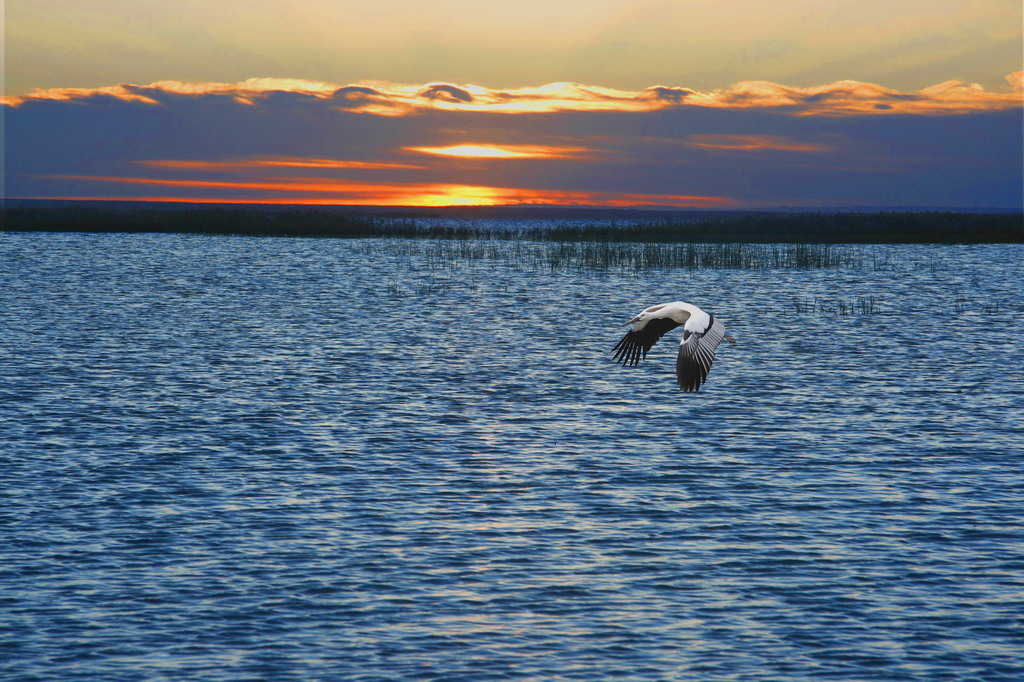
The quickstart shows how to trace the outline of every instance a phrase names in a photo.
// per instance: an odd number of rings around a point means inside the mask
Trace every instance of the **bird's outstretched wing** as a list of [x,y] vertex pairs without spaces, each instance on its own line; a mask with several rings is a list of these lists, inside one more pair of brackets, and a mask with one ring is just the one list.
[[653,345],[666,333],[679,326],[681,324],[669,318],[659,318],[648,321],[646,325],[638,331],[630,330],[625,335],[612,350],[615,354],[614,359],[626,366],[635,366],[642,360]]
[[709,328],[704,333],[692,332],[684,332],[684,339],[679,347],[676,364],[677,379],[680,389],[687,392],[698,391],[706,379],[714,359],[716,349],[725,335],[725,324],[713,318]]

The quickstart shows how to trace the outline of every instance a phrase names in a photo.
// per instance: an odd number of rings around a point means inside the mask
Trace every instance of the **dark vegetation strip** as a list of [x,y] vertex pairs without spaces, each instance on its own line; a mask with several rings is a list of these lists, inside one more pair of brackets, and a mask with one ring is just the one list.
[[442,226],[421,223],[412,218],[373,216],[322,207],[255,208],[215,207],[168,209],[164,208],[65,206],[15,206],[3,208],[3,231],[103,232],[108,233],[185,233],[234,235],[342,238],[388,237],[463,240],[487,239],[580,242],[721,243],[1024,243],[1024,219],[1018,213],[905,212],[843,213],[756,213],[702,218],[690,221],[666,220],[613,223],[558,223],[553,227],[518,229],[523,223],[510,222],[508,230],[485,227],[471,221],[453,221]]

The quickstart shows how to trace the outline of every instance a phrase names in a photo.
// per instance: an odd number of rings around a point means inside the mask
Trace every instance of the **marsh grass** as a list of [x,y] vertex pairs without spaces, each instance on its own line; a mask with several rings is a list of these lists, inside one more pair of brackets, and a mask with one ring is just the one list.
[[452,281],[421,281],[404,287],[398,280],[390,280],[387,285],[387,294],[392,297],[400,298],[408,296],[424,297],[448,295],[452,287]]
[[830,301],[821,300],[816,298],[807,301],[801,298],[794,299],[795,313],[800,314],[815,314],[835,316],[868,315],[875,315],[882,312],[880,303],[875,297],[861,297],[852,302],[841,298]]
[[[981,313],[989,317],[1000,316],[1004,311],[1004,302],[997,300],[979,300],[969,297],[966,290],[960,282],[952,282],[949,301],[953,312],[960,315],[968,313]],[[1012,304],[1006,307],[1013,308]]]
[[515,270],[545,271],[602,270],[624,273],[639,273],[659,269],[809,269],[862,267],[867,259],[863,249],[855,246],[838,246],[823,244],[690,243],[680,244],[615,242],[586,242],[505,240],[381,239],[362,242],[357,250],[368,255],[383,255],[402,258],[421,257],[429,270],[454,270],[473,263],[494,262]]

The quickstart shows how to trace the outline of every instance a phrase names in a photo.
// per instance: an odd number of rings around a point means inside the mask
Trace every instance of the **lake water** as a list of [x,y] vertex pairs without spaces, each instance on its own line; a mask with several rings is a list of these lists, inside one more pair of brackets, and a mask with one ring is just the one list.
[[[3,679],[330,680],[651,679],[1024,680],[1024,294],[1024,246],[853,246],[864,265],[830,269],[580,270],[498,245],[493,258],[457,258],[432,242],[276,239],[234,237],[2,233],[0,247],[0,673]],[[673,379],[676,333],[662,340],[637,369],[614,365],[610,353],[627,319],[645,306],[676,299],[694,302],[724,320],[738,344],[724,344],[702,392],[681,394]]]

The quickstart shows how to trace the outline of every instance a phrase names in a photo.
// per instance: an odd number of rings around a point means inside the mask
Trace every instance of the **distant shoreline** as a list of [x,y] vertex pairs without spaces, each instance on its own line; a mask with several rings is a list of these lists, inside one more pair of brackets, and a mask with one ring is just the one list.
[[[361,238],[523,239],[527,240],[696,243],[1024,243],[1024,215],[1011,209],[947,210],[895,210],[878,208],[848,209],[717,211],[692,209],[504,206],[494,207],[345,207],[333,206],[158,204],[142,202],[90,202],[7,200],[2,211],[2,232],[172,233],[280,237]],[[544,227],[522,226],[523,220],[554,223]],[[494,221],[507,221],[507,227],[495,226]]]

